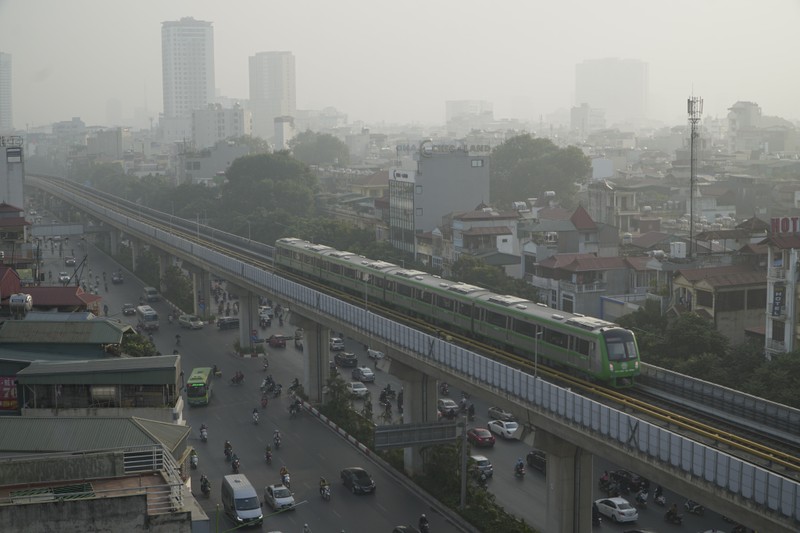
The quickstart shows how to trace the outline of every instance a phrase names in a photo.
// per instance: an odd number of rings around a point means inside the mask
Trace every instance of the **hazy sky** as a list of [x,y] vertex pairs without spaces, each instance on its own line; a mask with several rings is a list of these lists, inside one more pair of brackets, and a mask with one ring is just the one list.
[[574,66],[583,60],[610,57],[641,59],[650,65],[650,116],[674,123],[685,122],[685,99],[693,92],[705,99],[705,116],[722,116],[736,100],[757,101],[765,114],[799,119],[800,75],[794,55],[800,48],[800,2],[796,0],[551,0],[500,0],[493,2],[466,0],[337,0],[227,0],[0,0],[0,51],[13,54],[14,124],[19,129],[80,117],[89,125],[106,124],[106,101],[120,100],[123,118],[132,117],[134,108],[146,108],[153,119],[162,111],[160,22],[188,16],[214,23],[216,84],[219,95],[248,98],[248,56],[261,51],[289,50],[296,56],[298,109],[316,109],[332,105],[354,120],[436,124],[444,122],[444,100],[475,99],[493,101],[495,116],[529,119],[574,105]]

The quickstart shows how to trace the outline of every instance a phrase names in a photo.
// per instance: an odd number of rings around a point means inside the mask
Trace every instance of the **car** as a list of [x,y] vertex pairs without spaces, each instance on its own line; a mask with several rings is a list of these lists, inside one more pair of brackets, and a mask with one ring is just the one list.
[[369,474],[362,467],[351,467],[341,470],[340,477],[345,487],[349,488],[354,494],[359,494],[374,493],[376,489],[375,483]]
[[355,353],[349,352],[339,352],[334,355],[334,360],[335,364],[341,367],[358,367],[358,359]]
[[271,335],[267,340],[270,347],[274,347],[285,348],[286,346],[286,338],[281,335]]
[[637,491],[644,481],[644,478],[632,472],[625,470],[617,470],[609,472],[609,478],[611,482],[624,490],[631,492]]
[[239,318],[235,317],[222,317],[217,319],[216,324],[217,322],[217,327],[221,330],[231,329],[235,329],[239,328],[240,324]]
[[276,484],[265,487],[264,496],[264,501],[271,506],[273,510],[295,510],[295,501],[292,493],[288,488],[281,484]]
[[381,351],[368,348],[367,351],[368,358],[376,360],[376,361],[384,358],[385,354]]
[[473,446],[480,447],[494,447],[496,439],[488,429],[476,427],[468,430],[467,435],[467,439]]
[[375,375],[372,369],[368,367],[364,366],[353,369],[352,374],[352,378],[363,382],[375,382]]
[[343,351],[345,348],[344,340],[338,337],[334,337],[330,339],[330,349],[333,351]]
[[490,460],[486,457],[482,455],[471,455],[470,459],[471,458],[474,463],[474,467],[477,472],[482,472],[488,477],[492,477],[493,473],[493,466]]
[[113,284],[121,284],[124,282],[124,278],[122,273],[120,272],[113,272],[111,276],[111,280]]
[[346,384],[346,388],[349,394],[359,398],[363,398],[369,394],[369,390],[367,388],[363,383],[359,382],[351,382]]
[[490,420],[514,421],[516,420],[513,414],[507,411],[500,407],[494,406],[488,408],[488,416]]
[[274,318],[274,312],[272,308],[273,307],[265,306],[260,306],[259,309],[259,317],[266,317],[270,319]]
[[634,522],[638,520],[638,511],[626,499],[619,497],[597,499],[595,503],[600,513],[615,522]]
[[65,265],[68,266],[75,266],[76,264],[76,259],[73,257],[69,256],[65,258]]
[[66,272],[59,272],[59,274],[58,279],[60,283],[65,284],[69,282],[71,278],[71,276]]
[[125,316],[131,316],[136,314],[136,308],[134,304],[130,303],[124,303],[122,306],[122,314]]
[[183,314],[178,317],[178,322],[179,326],[183,328],[194,329],[202,329],[204,324],[200,318],[195,315]]
[[518,422],[498,420],[493,420],[488,422],[487,426],[490,431],[506,439],[512,439],[519,428]]
[[528,466],[541,472],[542,473],[546,473],[546,463],[547,465],[546,453],[540,450],[532,450],[527,454],[526,459]]
[[459,407],[457,403],[451,399],[447,398],[439,398],[437,402],[437,408],[440,416],[449,418],[456,416],[459,410]]

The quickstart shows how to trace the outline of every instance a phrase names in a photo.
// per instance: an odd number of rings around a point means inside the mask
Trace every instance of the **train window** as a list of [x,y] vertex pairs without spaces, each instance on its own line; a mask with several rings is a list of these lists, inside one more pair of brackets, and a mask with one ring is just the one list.
[[394,292],[395,288],[395,284],[394,282],[390,280],[386,280],[385,285],[386,290],[390,292]]
[[576,343],[575,350],[579,353],[586,356],[590,355],[590,346],[592,343],[588,340],[579,338],[575,338]]
[[413,288],[408,286],[398,282],[396,292],[401,295],[409,298],[413,296]]
[[512,329],[515,333],[527,336],[532,338],[536,336],[536,332],[537,330],[536,325],[521,319],[514,319],[512,323]]
[[637,353],[633,335],[630,331],[620,329],[604,333],[607,349],[609,361],[620,361],[636,359]]
[[499,327],[506,327],[507,317],[504,315],[487,310],[485,312],[485,321],[492,325]]
[[452,299],[446,298],[442,296],[437,296],[436,306],[448,311],[453,311],[454,306],[454,302]]
[[550,344],[561,347],[566,347],[568,342],[568,336],[560,332],[553,330],[549,329],[545,329],[543,337],[544,337],[544,341]]
[[420,298],[422,302],[428,304],[432,303],[433,298],[431,293],[427,291],[423,291]]
[[342,266],[334,263],[329,263],[328,268],[329,266],[328,270],[333,273],[339,275],[342,273]]
[[356,272],[353,268],[349,267],[343,267],[343,272],[345,277],[352,279],[352,278],[356,278]]
[[460,302],[458,304],[458,313],[466,317],[470,317],[471,315],[471,311],[473,307],[470,303]]

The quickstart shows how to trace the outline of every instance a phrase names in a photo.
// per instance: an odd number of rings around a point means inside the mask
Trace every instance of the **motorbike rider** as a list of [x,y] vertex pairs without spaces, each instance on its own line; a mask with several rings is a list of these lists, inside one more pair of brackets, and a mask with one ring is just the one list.
[[210,489],[210,482],[205,474],[201,474],[200,479],[201,491],[205,493],[207,493]]
[[658,484],[654,492],[654,497],[657,498],[661,497],[663,492],[663,490],[661,486],[659,485]]
[[321,477],[320,476],[319,485],[319,491],[321,495],[325,489],[325,488],[329,486],[329,484],[326,479],[327,478]]
[[524,467],[524,464],[521,458],[518,458],[518,459],[515,465],[515,472],[519,472],[523,471]]
[[677,503],[673,503],[669,510],[668,510],[666,515],[668,519],[672,520],[676,520],[678,517]]
[[424,513],[420,516],[419,521],[419,527],[420,531],[427,531],[429,526],[429,523],[427,518],[425,514]]
[[232,445],[229,440],[226,440],[224,444],[224,452],[226,457],[229,459],[232,454]]
[[468,415],[469,419],[474,419],[475,413],[475,408],[473,403],[470,403],[470,404],[467,411],[468,411]]
[[195,466],[198,464],[199,458],[197,454],[196,450],[192,449],[190,455],[190,461],[193,466]]

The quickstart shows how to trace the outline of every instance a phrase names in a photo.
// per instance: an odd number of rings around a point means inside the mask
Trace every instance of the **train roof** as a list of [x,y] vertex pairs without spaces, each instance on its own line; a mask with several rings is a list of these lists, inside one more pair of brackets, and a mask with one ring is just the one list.
[[617,324],[595,317],[553,309],[546,305],[516,296],[496,294],[485,288],[465,283],[445,279],[419,270],[407,269],[389,262],[369,259],[351,252],[339,251],[324,245],[318,245],[295,238],[278,239],[278,243],[283,244],[350,263],[357,267],[365,267],[389,276],[396,276],[417,286],[426,287],[439,293],[448,294],[463,300],[475,300],[487,307],[495,306],[506,309],[508,313],[556,322],[588,331],[596,331],[604,328],[619,327]]

